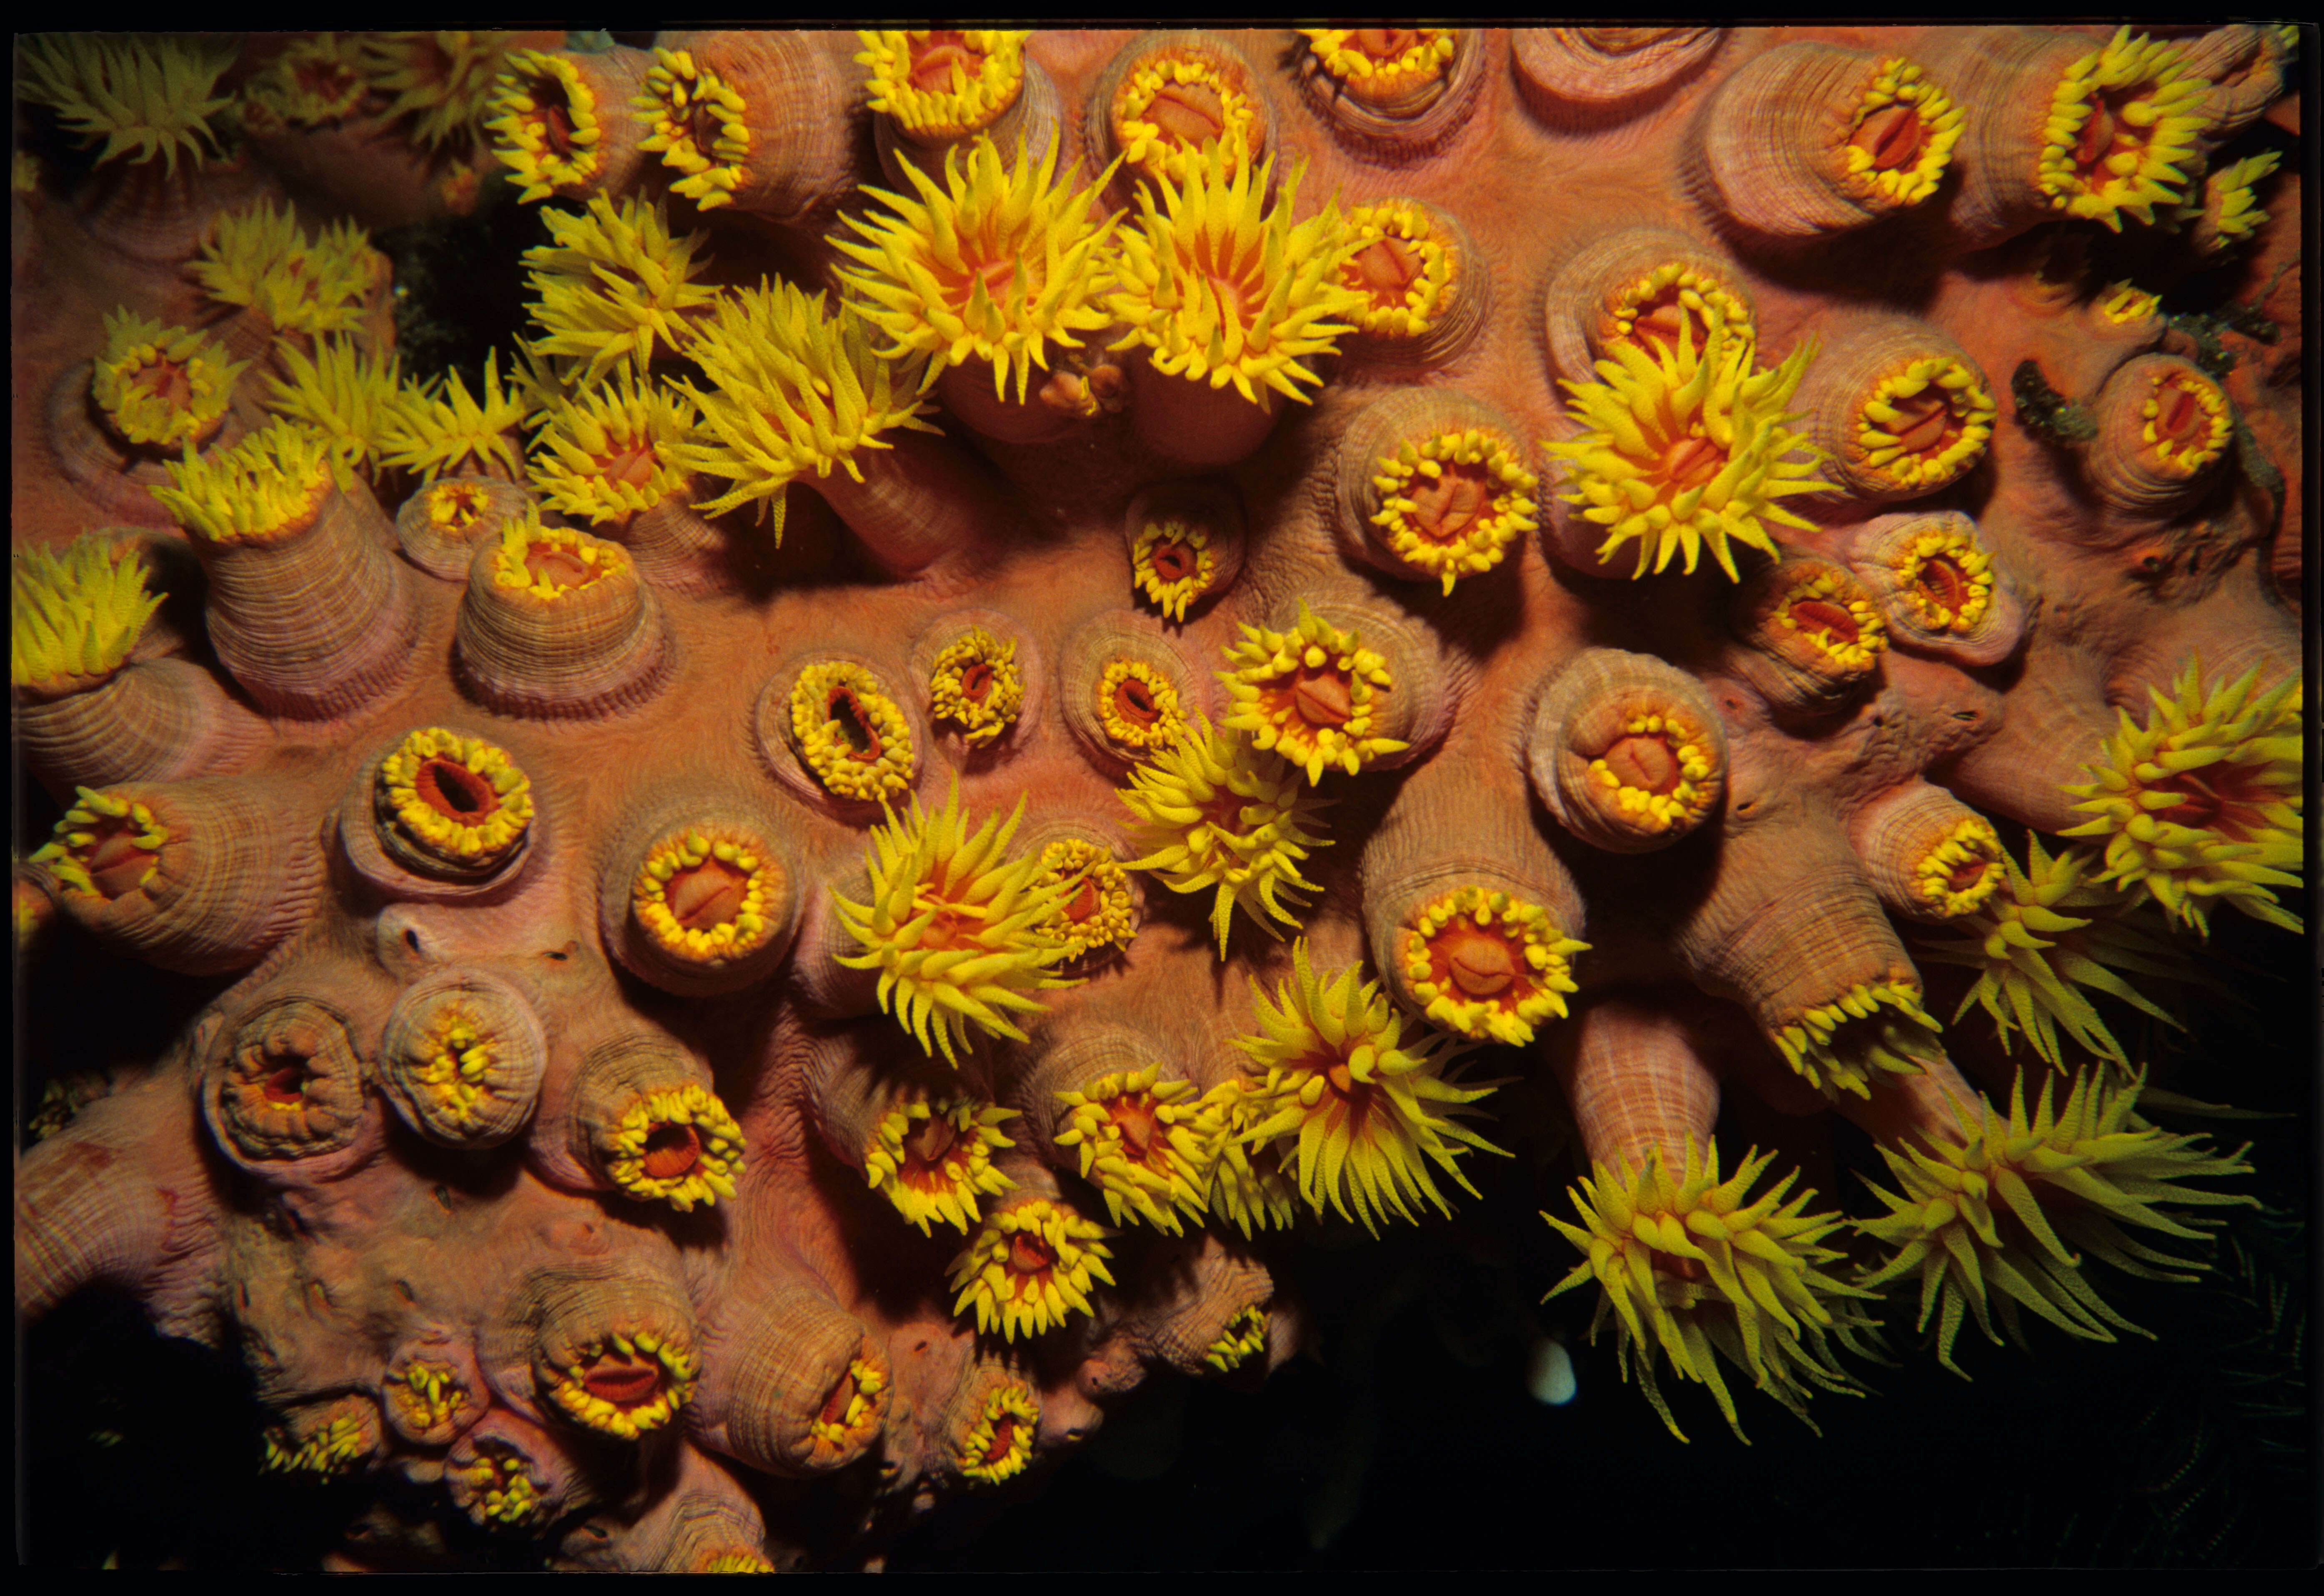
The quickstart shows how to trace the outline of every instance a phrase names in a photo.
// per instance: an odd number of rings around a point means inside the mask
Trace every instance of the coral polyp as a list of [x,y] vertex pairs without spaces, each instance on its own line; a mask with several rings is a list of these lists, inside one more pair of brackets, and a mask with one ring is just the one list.
[[[2302,45],[2289,25],[1363,26],[992,29],[902,26],[27,35],[12,162],[12,661],[21,1146],[14,1195],[32,1563],[715,1572],[1300,1560],[1536,1564],[1660,1506],[1624,1562],[1892,1562],[1903,1478],[1917,1556],[1941,1561],[2286,1562],[2307,1107],[2293,964],[2307,922]],[[1787,1424],[1821,1425],[1824,1467],[1730,1471],[1704,1513],[1672,1435]]]

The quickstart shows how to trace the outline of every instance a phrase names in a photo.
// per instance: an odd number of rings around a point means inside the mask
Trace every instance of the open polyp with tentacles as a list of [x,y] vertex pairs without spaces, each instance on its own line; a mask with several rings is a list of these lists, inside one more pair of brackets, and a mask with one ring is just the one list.
[[[2226,919],[2301,928],[2299,122],[2284,29],[1308,29],[1276,32],[433,33],[213,41],[42,34],[20,50],[13,206],[13,702],[18,757],[53,807],[19,849],[15,921],[39,1006],[99,952],[198,982],[174,1042],[92,1073],[32,1055],[16,1212],[18,1307],[35,1319],[91,1287],[126,1292],[165,1333],[240,1352],[266,1419],[266,1467],[378,1499],[331,1561],[388,1567],[490,1543],[577,1568],[743,1569],[873,1560],[915,1517],[1056,1462],[1149,1372],[1251,1379],[1324,1341],[1301,1283],[1348,1246],[1519,1208],[1529,1287],[1595,1316],[1598,1352],[1670,1426],[1756,1425],[1864,1391],[1878,1348],[1975,1367],[1983,1336],[2105,1341],[2134,1330],[2108,1272],[2181,1278],[2243,1198],[2244,1155],[2149,1120],[2206,1100],[2200,1047],[2163,1040]],[[527,307],[471,371],[405,370],[384,228],[469,214],[537,218],[521,256],[482,261]]]

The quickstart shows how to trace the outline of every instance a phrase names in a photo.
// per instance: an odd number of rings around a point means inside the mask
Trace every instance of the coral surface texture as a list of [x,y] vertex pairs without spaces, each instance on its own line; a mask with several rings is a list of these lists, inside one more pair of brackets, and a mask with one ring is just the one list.
[[[1499,1401],[1530,1414],[1582,1390],[1651,1434],[1635,1483],[1941,1379],[2113,1355],[2164,1302],[2213,1302],[2287,1217],[2265,1125],[2303,1089],[2246,1098],[2226,1050],[2301,1047],[2261,1013],[2305,938],[2301,75],[2312,29],[2217,26],[318,33],[19,36],[12,163],[12,663],[19,1047],[14,1284],[42,1401],[196,1345],[218,1402],[200,1492],[242,1478],[294,1536],[261,1558],[344,1567],[771,1572],[923,1560],[1089,1459],[1135,1481],[1156,1416],[1353,1369],[1430,1268],[1491,1278],[1489,1310],[1434,1299],[1447,1344],[1530,1348]],[[1333,1443],[1312,1547],[1356,1518],[1365,1457],[1412,1451],[1366,1416]],[[1816,1473],[1926,1477],[1900,1446],[1876,1462],[1827,1443]],[[1639,1563],[1654,1549],[1540,1540],[1538,1562]],[[1444,1395],[1435,1444],[1456,1453],[1475,1413]]]

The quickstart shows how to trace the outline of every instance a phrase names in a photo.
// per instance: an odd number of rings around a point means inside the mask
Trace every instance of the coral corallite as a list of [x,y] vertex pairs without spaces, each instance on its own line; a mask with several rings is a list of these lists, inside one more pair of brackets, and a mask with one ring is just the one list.
[[[1630,1563],[1893,1559],[1903,1479],[1916,1554],[1939,1561],[2286,1561],[2310,1093],[2298,935],[2307,924],[2302,45],[2289,24],[1974,26],[679,29],[31,34],[20,41],[12,185],[12,707],[20,1145],[14,1195],[29,1562],[783,1573],[974,1560],[1204,1564],[1296,1519],[1309,1553],[1352,1564],[1554,1562],[1662,1503]],[[1687,1512],[1685,1445],[1814,1418],[1821,1466],[1722,1473],[1718,1512]],[[1937,1405],[1902,1361],[1977,1376]],[[2038,1355],[2043,1421],[2002,1365]],[[1217,1510],[1130,1514],[1185,1484]],[[2006,1438],[1956,1469],[1950,1430]]]

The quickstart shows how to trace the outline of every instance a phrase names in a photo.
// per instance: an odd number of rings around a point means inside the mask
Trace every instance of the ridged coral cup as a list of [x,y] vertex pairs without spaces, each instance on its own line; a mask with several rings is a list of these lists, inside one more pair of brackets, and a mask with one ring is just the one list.
[[694,1423],[715,1448],[757,1468],[793,1477],[830,1473],[853,1462],[881,1440],[893,1396],[894,1374],[885,1348],[867,1328],[818,1289],[803,1284],[780,1287],[709,1327],[711,1342],[721,1350],[698,1395]]
[[1812,368],[1794,398],[1807,438],[1823,457],[1822,475],[1857,500],[1877,503],[1924,497],[1957,483],[1978,466],[1994,437],[1997,410],[1992,381],[1957,343],[1926,324],[1909,318],[1857,314],[1837,315],[1818,324],[1814,335],[1821,343]]
[[640,176],[647,157],[641,147],[646,130],[632,107],[651,59],[645,51],[618,45],[599,53],[520,49],[509,55],[493,88],[489,125],[493,153],[529,201],[554,197],[576,199],[627,193]]
[[1023,144],[1029,159],[1039,161],[1058,145],[1065,125],[1064,103],[1047,70],[1024,51],[1025,33],[996,30],[930,29],[860,33],[864,47],[855,59],[870,71],[875,139],[883,170],[891,182],[901,182],[906,162],[927,171],[941,166],[945,150],[983,138],[1003,152]]
[[1689,152],[1690,177],[1705,208],[1742,241],[1787,250],[1831,239],[1929,202],[1943,180],[1962,133],[1963,113],[1919,64],[1908,58],[1803,42],[1780,46],[1757,57],[1722,80],[1698,122]]
[[404,1122],[427,1139],[450,1148],[482,1149],[498,1146],[521,1132],[533,1112],[549,1056],[546,1030],[530,998],[510,981],[486,969],[450,969],[430,974],[405,990],[387,1019],[377,1063],[381,1084]]
[[1790,559],[1762,569],[1736,589],[1729,602],[1729,624],[1745,649],[1732,657],[1738,672],[1778,714],[1819,715],[1835,710],[1868,690],[1887,646],[1887,635],[1870,592],[1846,567],[1821,559]]
[[1370,29],[1316,28],[1297,30],[1301,53],[1296,72],[1300,86],[1334,134],[1351,148],[1373,160],[1397,164],[1439,151],[1455,139],[1471,116],[1488,70],[1486,41],[1472,29],[1394,26]]
[[680,1213],[733,1197],[744,1154],[743,1136],[712,1088],[708,1068],[676,1041],[641,1028],[610,1037],[586,1050],[569,1077],[556,1083],[558,1102],[544,1104],[532,1127],[530,1149],[545,1174],[561,1183],[622,1192],[640,1204],[662,1204]]
[[1592,846],[1620,853],[1650,853],[1678,841],[1720,811],[1724,790],[1727,733],[1717,710],[1693,678],[1656,659],[1614,650],[1594,649],[1578,652],[1543,685],[1526,743],[1526,766],[1536,794],[1563,826]]
[[1496,409],[1454,394],[1400,390],[1377,400],[1352,420],[1340,440],[1335,466],[1335,527],[1343,552],[1405,580],[1437,584],[1448,597],[1459,582],[1488,576],[1536,529],[1537,462],[1521,431]]
[[1549,127],[1583,130],[1621,124],[1655,106],[1702,71],[1720,48],[1725,30],[1704,27],[1624,27],[1514,28],[1509,37],[1516,79],[1527,107]]
[[838,202],[860,178],[851,135],[838,107],[853,99],[854,74],[846,61],[845,35],[746,32],[665,33],[650,53],[630,107],[644,129],[641,148],[674,174],[672,189],[706,211],[728,205],[779,221],[798,222]]
[[278,992],[232,1020],[207,1065],[201,1088],[203,1111],[223,1149],[244,1167],[265,1176],[314,1180],[342,1171],[367,1151],[363,1143],[379,1133],[377,1105],[369,1102],[370,1062],[356,1042],[351,1016],[337,1004],[294,993]]
[[1748,282],[1730,257],[1699,239],[1659,225],[1641,224],[1609,227],[1578,241],[1545,282],[1542,329],[1553,376],[1570,381],[1587,382],[1615,346],[1628,342],[1647,349],[1674,346],[1684,328],[1699,347],[1708,339],[1715,324],[1755,329],[1756,314]]
[[1124,47],[1094,81],[1085,117],[1093,169],[1104,170],[1120,158],[1125,196],[1139,184],[1165,180],[1182,185],[1214,156],[1231,168],[1262,166],[1276,148],[1278,135],[1274,103],[1247,56],[1234,42],[1218,33],[1178,30],[1142,34]]
[[1854,530],[1844,561],[1875,597],[1892,644],[1909,652],[1926,652],[1976,667],[1998,663],[2015,652],[2024,638],[2024,609],[1999,577],[1973,520],[1956,510],[1879,516]]
[[798,922],[802,872],[786,826],[777,814],[760,802],[696,784],[682,797],[660,794],[648,799],[615,828],[600,866],[600,922],[605,945],[628,970],[665,991],[697,997],[740,990],[767,978],[788,953]]
[[506,713],[549,717],[587,717],[635,709],[661,690],[671,665],[669,638],[659,602],[638,576],[633,558],[620,545],[569,529],[545,527],[535,514],[504,523],[498,538],[475,547],[455,632],[456,656],[462,677],[483,701]]
[[2233,445],[2234,409],[2219,384],[2190,363],[2176,356],[2153,355],[2126,362],[2109,376],[2089,407],[2097,432],[2083,454],[2083,471],[2092,491],[2107,504],[2143,517],[2158,516],[2190,503],[2212,484]]

